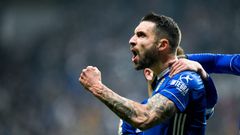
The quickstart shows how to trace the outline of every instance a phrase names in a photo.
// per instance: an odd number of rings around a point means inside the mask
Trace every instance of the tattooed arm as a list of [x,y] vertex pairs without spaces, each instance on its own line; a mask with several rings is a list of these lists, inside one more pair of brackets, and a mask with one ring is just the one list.
[[174,115],[177,111],[176,107],[172,101],[163,96],[159,94],[154,95],[154,96],[149,99],[147,104],[143,105],[139,103],[133,101],[120,96],[104,85],[101,81],[101,74],[99,70],[95,67],[90,66],[85,69],[82,72],[79,79],[80,83],[89,91],[106,105],[116,114],[122,119],[126,121],[135,127],[144,130],[154,126],[155,125],[168,119]]

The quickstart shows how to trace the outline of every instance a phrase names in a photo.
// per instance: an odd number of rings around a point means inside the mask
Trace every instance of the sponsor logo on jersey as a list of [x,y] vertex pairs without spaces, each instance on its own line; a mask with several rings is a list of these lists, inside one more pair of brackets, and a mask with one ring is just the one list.
[[180,79],[183,83],[183,79],[184,81],[185,79],[188,84],[189,80],[194,80],[188,75],[182,75],[181,74]]
[[192,80],[194,79],[192,78],[188,75],[181,75],[178,80],[173,80],[170,82],[170,86],[171,85],[175,86],[178,91],[180,91],[181,94],[185,96],[189,89],[186,84],[187,83]]

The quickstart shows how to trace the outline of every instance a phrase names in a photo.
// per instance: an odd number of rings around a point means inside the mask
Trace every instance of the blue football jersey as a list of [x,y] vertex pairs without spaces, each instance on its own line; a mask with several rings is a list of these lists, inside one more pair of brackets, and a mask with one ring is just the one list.
[[[194,72],[190,71],[185,71],[175,75],[171,79],[169,76],[169,69],[167,69],[157,77],[152,96],[156,94],[160,94],[166,97],[173,102],[174,102],[179,111],[170,119],[151,128],[146,130],[142,131],[133,127],[126,122],[122,121],[119,127],[119,134],[122,135],[129,135],[127,134],[134,135],[176,135],[205,135],[206,119],[206,95],[204,85],[199,75]],[[148,100],[146,100],[141,104],[146,104]]]

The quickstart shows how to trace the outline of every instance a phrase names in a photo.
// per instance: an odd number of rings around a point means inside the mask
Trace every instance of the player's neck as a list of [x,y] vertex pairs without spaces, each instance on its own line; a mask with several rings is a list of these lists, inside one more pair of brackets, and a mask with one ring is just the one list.
[[154,74],[158,75],[159,74],[165,70],[165,69],[169,68],[172,63],[177,60],[177,57],[174,55],[170,55],[167,57],[164,58],[166,59],[160,59],[159,62],[156,63],[156,64],[149,68],[152,70],[153,70]]

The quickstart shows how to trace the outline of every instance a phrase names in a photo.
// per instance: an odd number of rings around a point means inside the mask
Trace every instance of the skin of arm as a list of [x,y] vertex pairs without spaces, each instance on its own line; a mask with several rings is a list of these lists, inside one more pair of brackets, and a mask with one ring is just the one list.
[[81,74],[80,75],[79,80],[82,85],[90,92],[107,106],[117,115],[122,119],[129,123],[133,126],[142,130],[144,130],[153,127],[153,126],[162,122],[172,117],[177,111],[177,109],[175,105],[172,101],[165,97],[159,94],[155,94],[153,97],[149,98],[148,103],[144,105],[141,104],[123,97],[117,94],[103,84],[102,85],[101,76],[101,72],[95,67],[89,66],[85,69],[83,69]]
[[187,70],[191,70],[196,72],[200,74],[203,79],[207,79],[208,78],[208,74],[207,73],[203,68],[200,63],[196,62],[197,61],[193,61],[183,58],[180,59],[173,63],[171,67],[170,76],[172,76],[182,71]]

